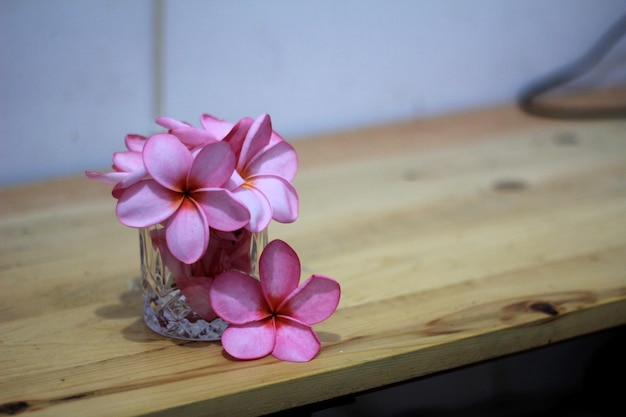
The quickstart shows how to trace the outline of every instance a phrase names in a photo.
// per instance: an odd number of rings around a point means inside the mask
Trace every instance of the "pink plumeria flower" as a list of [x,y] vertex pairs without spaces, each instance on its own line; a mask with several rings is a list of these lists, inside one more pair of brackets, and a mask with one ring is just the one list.
[[103,173],[92,171],[85,171],[87,177],[103,183],[115,186],[113,190],[113,196],[118,199],[122,189],[127,187],[147,177],[147,172],[143,164],[142,153],[147,138],[143,136],[134,134],[130,134],[125,137],[125,143],[128,151],[113,153],[113,172]]
[[210,291],[210,300],[214,311],[230,325],[221,336],[222,345],[228,354],[239,359],[257,359],[271,354],[281,360],[296,362],[305,362],[315,358],[322,344],[311,326],[329,318],[337,308],[340,297],[340,285],[331,278],[319,275],[312,275],[302,285],[298,286],[301,270],[300,261],[291,247],[281,240],[274,240],[267,245],[260,258],[259,265],[260,282],[249,275],[233,271],[224,272],[213,281]]
[[258,232],[266,228],[273,219],[281,223],[290,223],[296,220],[298,216],[298,195],[291,182],[296,175],[297,167],[297,158],[296,153],[292,146],[273,133],[270,116],[265,113],[253,121],[248,118],[240,121],[223,140],[229,143],[233,148],[237,157],[236,171],[231,179],[230,184],[236,197],[248,207],[252,217],[246,228],[253,232]]
[[190,150],[174,136],[169,134],[157,134],[148,139],[143,150],[143,161],[150,178],[138,182],[123,190],[118,201],[116,211],[118,219],[128,227],[142,228],[165,222],[167,247],[176,258],[188,264],[195,262],[204,254],[208,246],[210,227],[224,231],[232,231],[241,228],[247,224],[250,216],[248,210],[235,199],[230,191],[222,188],[232,174],[235,164],[235,156],[230,146],[223,142],[209,143],[194,157]]

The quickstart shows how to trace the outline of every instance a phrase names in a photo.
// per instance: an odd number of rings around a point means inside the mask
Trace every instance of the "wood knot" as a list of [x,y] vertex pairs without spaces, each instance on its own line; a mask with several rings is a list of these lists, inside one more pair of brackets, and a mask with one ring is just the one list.
[[532,311],[542,312],[551,316],[555,316],[559,314],[557,310],[549,303],[543,302],[535,302],[529,306]]
[[496,181],[493,185],[493,190],[500,192],[509,192],[520,191],[524,190],[528,187],[525,181],[517,179],[502,179]]
[[403,179],[406,181],[410,181],[410,182],[418,180],[420,176],[417,171],[411,169],[407,169],[409,170],[404,171],[403,175]]
[[561,132],[556,135],[555,134],[554,140],[555,144],[563,146],[566,146],[577,145],[579,142],[578,138],[575,133],[571,132]]
[[16,402],[12,402],[0,405],[0,414],[9,415],[15,415],[20,413],[26,410],[29,406],[28,402],[22,401],[18,401]]

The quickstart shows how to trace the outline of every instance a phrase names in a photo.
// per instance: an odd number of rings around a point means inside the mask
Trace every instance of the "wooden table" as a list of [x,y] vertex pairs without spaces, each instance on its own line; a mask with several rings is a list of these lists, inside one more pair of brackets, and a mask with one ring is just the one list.
[[271,224],[270,235],[288,241],[301,256],[304,278],[314,272],[332,276],[342,284],[342,300],[336,314],[316,327],[324,346],[317,359],[305,364],[283,363],[270,357],[250,362],[229,360],[218,342],[191,343],[165,339],[147,330],[142,321],[137,232],[120,225],[114,215],[114,202],[107,187],[78,177],[11,188],[0,191],[1,275],[0,415],[27,411],[29,416],[259,415],[367,390],[626,324],[626,121],[556,121],[525,116],[513,106],[356,131],[293,142],[300,156],[300,170],[295,182],[301,197],[301,217],[292,225]]

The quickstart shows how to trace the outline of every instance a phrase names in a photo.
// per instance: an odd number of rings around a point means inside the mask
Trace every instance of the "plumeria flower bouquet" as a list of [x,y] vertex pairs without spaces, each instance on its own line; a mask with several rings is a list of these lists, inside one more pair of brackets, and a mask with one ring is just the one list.
[[[149,137],[133,134],[127,135],[125,141],[127,150],[113,154],[113,171],[105,173],[89,171],[85,174],[90,178],[113,186],[112,195],[117,200],[116,215],[122,224],[140,230],[142,270],[146,300],[146,324],[155,331],[175,337],[194,339],[188,333],[207,331],[194,329],[219,321],[223,326],[209,330],[217,332],[227,353],[238,359],[255,359],[269,354],[286,361],[308,361],[315,357],[320,348],[320,342],[311,326],[329,317],[336,310],[340,296],[340,286],[334,279],[314,274],[299,287],[300,261],[291,247],[278,239],[267,244],[265,233],[271,221],[290,223],[298,218],[298,195],[292,183],[297,171],[297,156],[294,148],[273,130],[270,117],[266,114],[254,119],[245,117],[235,124],[205,114],[201,118],[201,128],[167,117],[157,118],[156,123],[167,130]],[[178,304],[173,304],[173,295],[179,295]]]

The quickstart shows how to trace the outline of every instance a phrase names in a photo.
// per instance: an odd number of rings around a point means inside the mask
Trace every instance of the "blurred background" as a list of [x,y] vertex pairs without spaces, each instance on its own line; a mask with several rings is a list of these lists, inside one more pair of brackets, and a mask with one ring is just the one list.
[[[324,133],[509,103],[528,82],[579,58],[626,9],[625,0],[377,0],[258,1],[142,0],[0,0],[0,187],[79,173],[87,169],[109,169],[112,153],[123,148],[123,137],[129,132],[147,135],[161,130],[153,122],[157,116],[168,115],[197,125],[202,112],[232,121],[269,112],[276,128],[289,142]],[[587,81],[595,86],[626,85],[626,42],[621,42]]]

